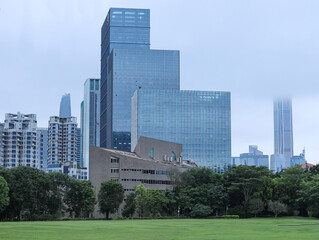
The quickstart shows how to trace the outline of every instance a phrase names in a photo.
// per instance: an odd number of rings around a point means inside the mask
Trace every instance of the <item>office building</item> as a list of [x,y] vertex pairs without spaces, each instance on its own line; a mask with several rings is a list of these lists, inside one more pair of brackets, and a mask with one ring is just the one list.
[[264,166],[268,168],[269,168],[269,157],[268,155],[264,155],[262,151],[258,150],[258,146],[254,145],[250,145],[249,148],[249,152],[247,153],[240,154],[240,157],[232,157],[232,165],[236,165],[236,166],[240,165],[251,166],[255,166],[257,167]]
[[60,108],[59,117],[63,118],[64,117],[71,117],[71,101],[70,94],[66,94],[62,96],[60,104]]
[[296,165],[300,165],[307,164],[307,162],[305,158],[305,150],[303,150],[301,154],[296,156],[293,156],[291,159],[291,167],[294,167]]
[[[89,175],[96,194],[99,192],[101,183],[108,180],[113,180],[121,183],[124,189],[126,195],[134,191],[136,186],[138,186],[142,182],[147,189],[159,189],[164,190],[173,188],[173,184],[180,173],[192,167],[196,167],[196,164],[188,161],[184,161],[181,156],[182,146],[183,145],[174,143],[141,137],[134,152],[127,152],[118,150],[95,147],[90,147],[90,160]],[[95,206],[94,217],[104,217],[97,212],[98,206]],[[118,214],[120,215],[124,204],[121,204]],[[167,156],[172,156],[173,151],[176,157],[173,159]]]
[[111,8],[102,27],[101,62],[101,121],[100,146],[104,147],[130,151],[131,147],[131,125],[130,121],[131,115],[131,98],[137,89],[172,89],[179,90],[180,86],[180,72],[179,51],[155,50],[150,50],[150,11],[147,9],[133,9]]
[[273,154],[275,155],[271,155],[270,164],[270,171],[271,169],[274,173],[278,173],[285,168],[287,168],[286,164],[286,160],[284,155],[282,154]]
[[87,79],[84,85],[84,100],[82,105],[81,116],[81,121],[82,143],[82,167],[89,168],[89,147],[92,146],[100,147],[100,79]]
[[39,168],[40,170],[45,172],[47,171],[48,151],[48,129],[46,128],[38,128],[37,131],[37,144],[38,156]]
[[49,121],[48,134],[48,168],[60,168],[66,165],[77,165],[77,122],[75,117],[69,117],[63,118],[56,116],[52,116]]
[[183,159],[194,161],[199,166],[204,166],[212,168],[216,172],[223,173],[227,168],[231,166],[231,111],[230,92],[198,91],[176,90],[162,90],[140,89],[135,92],[132,101],[132,147],[132,151],[135,147],[138,140],[141,136],[179,143],[183,145]]
[[38,156],[37,147],[37,122],[35,114],[25,114],[18,112],[17,114],[7,113],[5,116],[5,120],[3,124],[1,124],[1,147],[0,162],[4,168],[10,168],[20,166],[24,166],[36,168],[39,168]]
[[274,156],[284,155],[285,161],[283,164],[283,168],[287,168],[290,167],[290,161],[293,154],[293,134],[292,111],[292,104],[290,99],[276,99],[274,102]]

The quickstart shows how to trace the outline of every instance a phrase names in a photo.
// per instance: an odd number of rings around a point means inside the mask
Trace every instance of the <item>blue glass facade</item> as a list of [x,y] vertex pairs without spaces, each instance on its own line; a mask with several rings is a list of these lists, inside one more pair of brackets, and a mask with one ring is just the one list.
[[61,99],[60,106],[59,117],[70,117],[71,115],[71,101],[70,94],[66,94],[64,95],[63,95]]
[[140,136],[148,137],[183,144],[183,159],[195,161],[197,165],[211,167],[214,171],[222,173],[231,165],[231,107],[230,92],[224,92],[195,91],[177,90],[160,90],[140,89],[134,93],[132,100],[132,125],[131,148],[133,151]]
[[100,120],[101,124],[100,141],[100,146],[104,147],[130,151],[131,129],[130,121],[131,113],[131,98],[136,90],[141,88],[170,89],[179,89],[179,70],[180,66],[179,59],[179,51],[150,50],[150,12],[146,9],[126,9],[112,8],[109,12],[102,28],[101,63],[101,105]]

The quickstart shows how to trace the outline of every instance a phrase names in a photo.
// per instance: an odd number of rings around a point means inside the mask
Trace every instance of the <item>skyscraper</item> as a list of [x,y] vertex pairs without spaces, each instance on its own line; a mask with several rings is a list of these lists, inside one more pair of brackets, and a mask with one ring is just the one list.
[[62,96],[60,104],[60,108],[59,117],[71,117],[71,103],[70,94],[66,94]]
[[38,128],[37,131],[37,137],[38,141],[37,145],[38,151],[38,155],[39,161],[38,159],[39,165],[39,169],[43,171],[47,171],[47,167],[48,155],[47,156],[48,148],[48,129],[46,128]]
[[293,134],[292,111],[292,106],[291,99],[276,99],[274,102],[274,157],[282,155],[285,162],[281,164],[284,169],[290,167],[290,162],[293,155]]
[[82,144],[83,151],[82,152],[82,167],[89,168],[89,147],[92,146],[100,147],[100,79],[87,79],[84,85],[84,99],[82,107],[81,120]]
[[[161,90],[141,89],[136,91],[132,99],[132,152],[135,147],[138,140],[141,136],[178,143],[183,145],[183,159],[193,161],[199,166],[204,166],[212,168],[216,172],[223,173],[231,164],[231,113],[230,92],[199,91],[179,90]],[[174,159],[177,155],[172,152],[170,158]]]
[[179,90],[180,86],[180,72],[179,51],[155,50],[150,50],[150,11],[147,9],[133,9],[111,8],[102,27],[101,62],[101,119],[100,146],[104,147],[130,151],[131,147],[131,126],[130,122],[131,114],[131,98],[136,90],[141,88],[146,89],[150,88],[157,89],[174,89]]

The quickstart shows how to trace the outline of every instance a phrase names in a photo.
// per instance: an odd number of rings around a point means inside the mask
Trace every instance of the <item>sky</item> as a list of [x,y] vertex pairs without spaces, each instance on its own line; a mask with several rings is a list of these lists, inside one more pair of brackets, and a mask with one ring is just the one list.
[[5,113],[37,113],[38,127],[47,127],[50,116],[58,115],[61,96],[66,93],[71,93],[72,113],[79,120],[80,104],[83,98],[83,85],[86,78],[100,78],[100,36],[101,28],[110,7],[147,8],[151,10],[151,49],[181,50],[181,89],[191,90],[231,91],[232,103],[232,156],[237,156],[241,153],[248,152],[248,145],[258,145],[260,150],[269,155],[273,154],[273,99],[278,96],[291,96],[293,105],[294,151],[297,156],[305,147],[308,163],[319,163],[319,33],[318,29],[319,17],[319,1],[315,0],[196,0],[72,0],[0,0],[0,122],[4,121]]

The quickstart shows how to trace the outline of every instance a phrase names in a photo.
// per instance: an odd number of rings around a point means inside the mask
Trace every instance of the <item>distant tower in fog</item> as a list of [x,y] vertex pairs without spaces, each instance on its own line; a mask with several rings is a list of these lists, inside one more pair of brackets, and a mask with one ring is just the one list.
[[283,168],[290,167],[290,162],[293,155],[293,134],[292,111],[292,106],[291,99],[276,99],[274,102],[274,155],[282,155],[286,161],[283,164]]
[[59,117],[63,117],[63,118],[67,117],[71,117],[71,103],[70,94],[66,94],[62,96],[60,104],[60,108]]

